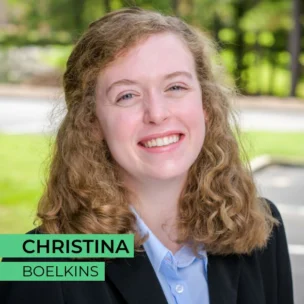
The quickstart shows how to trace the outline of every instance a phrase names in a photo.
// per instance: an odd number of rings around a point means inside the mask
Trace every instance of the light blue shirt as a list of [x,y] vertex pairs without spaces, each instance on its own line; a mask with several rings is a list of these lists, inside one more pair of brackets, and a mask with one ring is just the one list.
[[157,276],[166,298],[169,304],[209,304],[209,294],[207,280],[207,265],[208,261],[206,251],[202,249],[199,252],[199,259],[194,255],[190,247],[184,246],[177,252],[173,255],[171,251],[167,249],[151,231],[139,216],[133,207],[131,207],[137,218],[137,225],[141,234],[142,235],[148,233],[149,237],[143,245],[146,252]]

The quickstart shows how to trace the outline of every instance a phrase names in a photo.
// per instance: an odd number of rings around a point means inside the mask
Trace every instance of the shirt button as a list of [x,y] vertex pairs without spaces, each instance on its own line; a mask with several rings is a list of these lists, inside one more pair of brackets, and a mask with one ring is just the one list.
[[183,285],[178,285],[180,284],[176,285],[176,289],[175,287],[177,293],[181,293],[185,290],[184,289]]

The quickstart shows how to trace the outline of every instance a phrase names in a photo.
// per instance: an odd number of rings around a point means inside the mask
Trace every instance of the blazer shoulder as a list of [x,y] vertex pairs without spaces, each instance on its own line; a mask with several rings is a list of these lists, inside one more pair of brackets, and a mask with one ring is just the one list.
[[277,249],[278,251],[278,246],[282,247],[280,249],[284,251],[288,252],[288,248],[285,229],[284,223],[280,212],[275,203],[270,200],[266,198],[262,198],[265,200],[269,207],[272,215],[277,221],[273,226],[272,230],[270,234],[266,245],[264,248],[256,250],[258,254],[262,255],[268,251],[273,251],[276,253]]
[[273,202],[270,200],[266,198],[262,198],[265,200],[269,207],[271,211],[273,217],[279,221],[281,225],[282,223],[283,225],[283,221],[280,213],[277,207],[274,202]]
[[261,271],[266,298],[269,301],[274,299],[274,295],[276,295],[276,303],[287,303],[293,304],[293,289],[290,258],[284,223],[280,212],[275,204],[268,199],[265,199],[269,206],[273,217],[278,220],[278,224],[275,224],[268,240],[266,247],[257,251],[257,258],[258,256]]
[[270,209],[272,216],[279,222],[276,224],[274,224],[267,243],[266,248],[262,249],[262,253],[265,250],[277,250],[277,246],[278,246],[282,247],[280,249],[288,253],[288,247],[285,228],[284,222],[281,214],[278,208],[275,204],[275,203],[270,200],[266,198],[263,199],[267,202],[267,203]]
[[39,226],[35,228],[25,233],[28,234],[44,234],[42,231],[41,226]]

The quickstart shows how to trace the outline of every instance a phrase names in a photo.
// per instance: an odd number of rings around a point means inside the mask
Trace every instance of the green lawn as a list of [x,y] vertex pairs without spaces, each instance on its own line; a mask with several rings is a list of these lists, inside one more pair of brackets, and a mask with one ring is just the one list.
[[[47,161],[49,153],[49,148],[50,138],[39,135],[0,135],[0,233],[24,233],[32,228],[36,205],[42,193]],[[243,136],[245,146],[250,158],[264,154],[298,160],[304,160],[304,133],[284,133],[262,132],[245,132]]]
[[290,160],[297,160],[304,163],[304,133],[283,133],[271,132],[255,131],[253,132],[244,132],[242,136],[242,140],[245,148],[250,159],[251,159],[260,155],[267,154],[271,156],[285,159]]
[[45,165],[48,154],[49,138],[39,135],[6,135],[0,134],[0,233],[22,233],[34,227],[32,223],[35,212],[35,208],[43,189]]

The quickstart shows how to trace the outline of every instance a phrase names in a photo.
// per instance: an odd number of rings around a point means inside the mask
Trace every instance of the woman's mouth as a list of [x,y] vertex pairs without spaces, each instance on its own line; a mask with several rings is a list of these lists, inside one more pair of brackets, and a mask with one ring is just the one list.
[[173,135],[157,138],[155,138],[147,141],[141,142],[139,142],[139,146],[145,150],[148,151],[157,153],[160,152],[166,152],[171,151],[175,148],[181,143],[185,136],[184,134],[171,134]]

